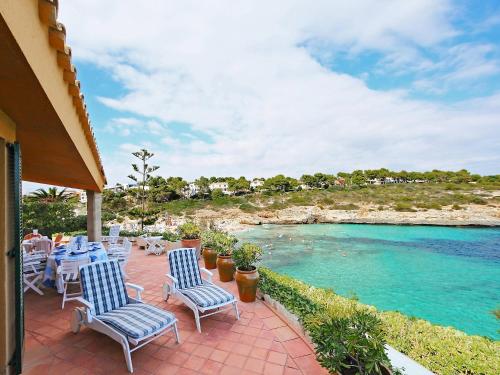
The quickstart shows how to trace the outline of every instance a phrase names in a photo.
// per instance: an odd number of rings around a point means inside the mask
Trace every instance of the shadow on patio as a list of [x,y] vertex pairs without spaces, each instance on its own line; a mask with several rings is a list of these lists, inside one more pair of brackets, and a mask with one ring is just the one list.
[[[319,366],[310,347],[271,310],[261,301],[238,304],[242,317],[238,322],[231,311],[211,316],[202,320],[202,333],[197,333],[192,311],[172,298],[166,302],[160,297],[168,266],[166,256],[147,256],[135,246],[127,267],[128,281],[144,286],[143,300],[174,313],[179,320],[181,344],[176,344],[172,333],[161,337],[132,354],[135,374],[300,374],[327,374],[326,370]],[[71,312],[77,303],[68,302],[65,309],[61,310],[61,296],[54,290],[44,289],[45,295],[40,296],[30,291],[25,294],[25,320],[26,336],[23,374],[128,374],[121,346],[116,342],[97,332],[84,327],[77,336],[70,331]],[[220,283],[215,269],[214,281],[238,296],[235,282]]]

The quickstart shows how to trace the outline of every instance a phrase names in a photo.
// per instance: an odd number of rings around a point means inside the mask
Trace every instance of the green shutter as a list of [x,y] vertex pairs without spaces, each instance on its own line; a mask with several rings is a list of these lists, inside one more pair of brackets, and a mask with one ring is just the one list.
[[10,363],[16,375],[22,373],[22,363],[24,340],[24,310],[23,273],[23,255],[21,243],[23,238],[22,233],[22,189],[21,152],[19,143],[8,145],[9,155],[9,174],[12,185],[10,191],[11,197],[10,201],[12,205],[11,212],[14,219],[12,227],[14,242],[14,247],[8,254],[15,259],[15,316],[16,320],[15,333],[15,351]]

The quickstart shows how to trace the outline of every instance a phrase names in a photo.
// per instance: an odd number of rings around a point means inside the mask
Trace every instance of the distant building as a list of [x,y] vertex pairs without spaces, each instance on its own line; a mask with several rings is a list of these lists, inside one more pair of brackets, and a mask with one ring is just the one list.
[[200,188],[193,182],[191,182],[183,189],[182,194],[183,196],[187,198],[190,198],[199,194],[200,192]]
[[250,183],[250,187],[251,189],[255,189],[264,185],[264,179],[253,179]]
[[122,185],[118,183],[113,187],[107,187],[103,190],[113,191],[115,193],[126,190],[124,189],[126,188]]
[[311,187],[308,185],[303,183],[299,185],[300,189],[303,190],[311,190]]
[[209,188],[211,191],[219,189],[225,194],[231,194],[230,190],[229,192],[228,183],[226,182],[214,182],[209,185]]
[[[135,188],[140,188],[139,184],[137,183],[130,183],[132,184],[127,184],[124,186],[124,190],[132,189]],[[147,185],[145,185],[144,188],[144,190],[148,191],[151,188]]]
[[334,185],[339,186],[345,186],[345,179],[341,177],[337,178],[334,182]]
[[65,192],[71,194],[76,197],[77,197],[80,203],[85,204],[87,203],[87,195],[85,190],[81,190],[77,189],[66,188]]
[[86,191],[83,190],[79,191],[79,195],[78,193],[80,203],[85,204],[87,203],[87,196]]

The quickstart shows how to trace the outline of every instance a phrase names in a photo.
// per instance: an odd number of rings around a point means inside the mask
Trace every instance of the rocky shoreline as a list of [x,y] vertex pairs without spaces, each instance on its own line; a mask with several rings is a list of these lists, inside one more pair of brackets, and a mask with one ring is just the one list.
[[197,221],[213,222],[217,226],[229,231],[243,230],[256,225],[269,224],[282,224],[280,225],[327,223],[335,224],[342,223],[367,224],[416,225],[500,227],[500,207],[477,205],[470,205],[461,210],[444,209],[440,210],[431,210],[411,212],[400,212],[389,210],[380,211],[368,205],[357,210],[334,210],[322,209],[318,207],[298,206],[276,211],[261,211],[254,213],[246,213],[238,209],[233,209],[216,211],[208,210],[200,210],[192,217]]
[[[276,211],[264,210],[248,213],[236,208],[216,210],[200,209],[190,216],[172,217],[168,226],[164,219],[158,220],[154,225],[146,226],[146,230],[155,232],[170,230],[174,230],[177,225],[189,220],[193,220],[205,226],[212,224],[221,229],[231,232],[235,232],[248,229],[258,225],[269,224],[283,225],[324,223],[335,224],[347,223],[354,224],[389,225],[415,225],[481,227],[500,227],[500,206],[494,205],[469,205],[460,210],[454,210],[450,207],[439,210],[421,210],[414,212],[400,212],[392,210],[378,210],[376,206],[365,205],[356,210],[338,210],[326,209],[315,206],[296,206]],[[121,224],[125,230],[137,230],[137,221],[128,219]]]

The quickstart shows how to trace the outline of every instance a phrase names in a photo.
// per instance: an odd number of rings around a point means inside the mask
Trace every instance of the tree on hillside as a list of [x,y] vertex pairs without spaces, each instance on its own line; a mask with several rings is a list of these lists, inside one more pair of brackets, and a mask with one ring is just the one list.
[[236,179],[232,179],[228,181],[228,190],[235,193],[241,192],[245,192],[250,190],[250,181],[249,181],[243,176],[239,177],[241,178]]
[[343,179],[344,181],[344,186],[350,186],[351,184],[351,174],[350,174],[346,172],[338,172],[337,175],[339,179]]
[[133,171],[136,175],[132,174],[128,176],[131,180],[135,181],[138,185],[138,189],[139,191],[138,196],[141,208],[140,208],[141,230],[142,231],[144,227],[144,220],[146,212],[145,207],[147,195],[146,192],[146,184],[150,181],[152,177],[151,173],[159,169],[159,166],[151,166],[146,162],[154,156],[154,154],[145,149],[141,149],[140,151],[131,153],[133,156],[140,160],[141,163],[139,167],[137,164],[132,164]]
[[286,177],[282,174],[281,174],[274,177],[268,178],[264,183],[263,187],[270,190],[284,192],[294,190],[298,187],[298,183],[296,179],[290,177]]
[[195,180],[195,184],[196,184],[199,190],[201,196],[204,197],[210,194],[210,188],[209,186],[211,182],[211,179],[209,179],[203,176],[202,175],[199,179]]
[[50,187],[46,190],[42,188],[35,191],[31,194],[30,198],[35,200],[48,203],[49,202],[64,202],[70,199],[75,197],[75,194],[68,192],[66,188],[59,190],[55,187]]
[[351,176],[351,182],[354,186],[355,185],[361,186],[366,184],[367,180],[367,179],[362,170],[354,170]]
[[302,183],[311,188],[316,188],[318,185],[318,181],[316,177],[312,175],[307,174],[303,174],[300,179],[302,182]]
[[188,184],[187,183],[182,177],[168,177],[166,181],[168,186],[170,190],[175,192],[179,197],[181,196],[183,191]]

